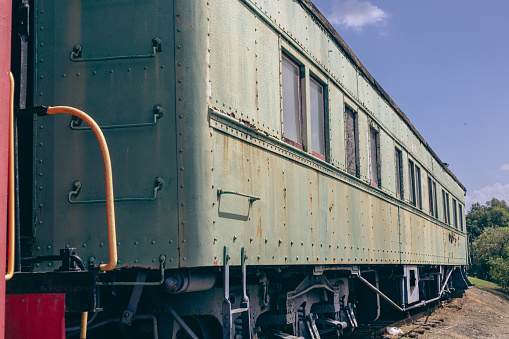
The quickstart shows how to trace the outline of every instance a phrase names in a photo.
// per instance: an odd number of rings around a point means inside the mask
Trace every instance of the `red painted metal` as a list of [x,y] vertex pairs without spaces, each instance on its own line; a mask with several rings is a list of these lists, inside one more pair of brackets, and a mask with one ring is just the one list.
[[1,274],[0,283],[0,339],[5,338],[5,309],[3,306],[5,303],[5,280],[3,277],[6,271],[6,238],[7,216],[8,159],[8,134],[9,121],[8,117],[9,111],[9,103],[10,81],[9,74],[10,70],[11,38],[11,10],[12,0],[0,0],[0,270]]
[[43,294],[7,295],[6,300],[6,317],[5,338],[28,339],[28,338],[49,339],[54,339],[65,338],[65,294],[55,294],[45,293]]

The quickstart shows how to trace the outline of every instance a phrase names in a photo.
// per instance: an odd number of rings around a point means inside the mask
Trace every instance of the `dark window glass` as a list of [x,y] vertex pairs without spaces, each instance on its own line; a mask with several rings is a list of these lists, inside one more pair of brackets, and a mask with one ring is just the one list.
[[446,193],[446,201],[447,217],[447,221],[446,221],[449,225],[451,224],[450,217],[450,206],[449,195],[450,194]]
[[422,209],[422,203],[421,184],[421,173],[420,168],[416,166],[415,168],[415,172],[416,184],[415,188],[416,202],[416,206],[420,209]]
[[463,216],[462,205],[460,204],[458,204],[459,210],[459,220],[460,230],[463,231],[464,231],[463,226]]
[[448,224],[450,224],[450,218],[449,199],[449,194],[444,191],[446,190],[442,190],[443,200],[444,219],[444,222]]
[[445,223],[447,219],[447,215],[446,200],[445,192],[443,189],[442,191],[443,207],[443,214],[444,212],[443,217]]
[[370,179],[372,184],[376,186],[380,186],[381,182],[379,174],[380,173],[379,150],[379,135],[377,131],[373,129],[370,129],[370,159],[369,157],[370,163]]
[[302,143],[302,127],[301,108],[300,67],[286,56],[283,53],[282,60],[282,77],[283,99],[283,114],[284,136],[287,139],[301,145]]
[[434,216],[434,207],[433,188],[433,183],[432,179],[428,177],[428,181],[429,207],[430,215]]
[[358,143],[356,113],[351,109],[346,106],[345,113],[345,122],[346,144],[346,152],[347,172],[352,175],[359,176],[360,172],[358,166]]
[[438,206],[437,191],[436,182],[433,182],[433,190],[434,202],[435,210],[434,208],[435,214],[434,216],[438,219],[439,216],[438,211]]
[[454,227],[458,228],[457,217],[457,204],[455,199],[453,197],[452,201],[453,211],[453,223]]
[[311,121],[311,139],[312,151],[313,151],[320,155],[325,156],[325,145],[324,122],[324,87],[314,79],[312,77],[310,80],[310,99]]
[[398,198],[403,199],[404,195],[403,194],[403,185],[402,156],[402,152],[396,148],[395,152],[395,156],[396,164],[395,163],[396,171],[396,193]]
[[409,160],[409,195],[410,203],[415,206],[416,204],[415,185],[415,166],[413,161]]

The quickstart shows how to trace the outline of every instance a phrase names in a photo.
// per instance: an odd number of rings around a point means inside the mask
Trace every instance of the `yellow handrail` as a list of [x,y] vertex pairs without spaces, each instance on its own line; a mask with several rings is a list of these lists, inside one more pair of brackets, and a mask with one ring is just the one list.
[[9,172],[8,177],[9,179],[8,186],[8,253],[7,272],[5,276],[5,280],[9,280],[14,276],[15,253],[15,199],[14,159],[14,88],[15,86],[13,74],[10,72],[10,96],[9,119],[9,161],[8,170]]
[[79,118],[89,125],[95,134],[100,146],[103,159],[105,179],[106,189],[106,202],[108,227],[109,251],[110,260],[108,264],[101,264],[100,269],[104,271],[108,271],[115,268],[117,261],[117,254],[116,231],[115,225],[114,202],[113,187],[111,163],[108,147],[103,134],[100,128],[92,118],[82,111],[68,106],[57,106],[53,107],[49,107],[46,113],[49,114],[64,113],[73,115]]

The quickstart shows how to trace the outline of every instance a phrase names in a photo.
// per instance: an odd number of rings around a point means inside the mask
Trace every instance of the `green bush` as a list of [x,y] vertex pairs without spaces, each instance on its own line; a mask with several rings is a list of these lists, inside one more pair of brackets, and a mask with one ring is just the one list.
[[495,258],[490,258],[489,263],[490,268],[489,273],[494,282],[495,282],[501,287],[508,291],[509,287],[509,259],[505,259],[501,257]]
[[471,275],[487,280],[492,281],[495,279],[493,273],[497,274],[494,267],[498,267],[502,268],[502,262],[509,262],[509,227],[503,227],[493,228],[489,227],[484,229],[482,233],[472,244],[472,262],[469,271]]

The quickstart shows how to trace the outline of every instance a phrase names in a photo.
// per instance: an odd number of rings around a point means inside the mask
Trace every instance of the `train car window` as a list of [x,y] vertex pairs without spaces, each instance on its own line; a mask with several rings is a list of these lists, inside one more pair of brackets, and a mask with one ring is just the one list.
[[420,209],[422,209],[422,203],[421,184],[421,171],[419,167],[417,166],[415,166],[415,176],[416,184],[415,188],[416,202],[416,206]]
[[433,182],[431,178],[429,176],[428,179],[428,188],[429,206],[429,212],[431,216],[434,216],[434,205],[433,186]]
[[282,79],[283,101],[283,122],[284,130],[283,132],[285,141],[302,149],[302,116],[301,85],[301,67],[284,54],[282,56]]
[[410,203],[415,206],[416,204],[415,184],[415,166],[413,161],[409,159],[409,195]]
[[434,209],[435,215],[434,213],[435,218],[439,218],[438,210],[438,206],[437,191],[436,182],[433,182],[433,187],[434,205]]
[[359,160],[358,139],[358,135],[357,118],[356,114],[352,109],[345,105],[345,122],[346,144],[346,152],[347,172],[358,177],[360,176]]
[[449,195],[450,194],[446,193],[446,200],[447,216],[447,224],[451,225],[450,214],[450,204]]
[[370,128],[369,135],[369,173],[371,184],[377,187],[381,187],[380,166],[380,158],[379,153],[380,149],[379,144],[379,132],[372,128]]
[[458,228],[457,217],[457,203],[455,199],[453,198],[452,198],[453,216],[453,226],[456,228]]
[[403,172],[402,157],[402,153],[399,149],[395,149],[395,155],[396,165],[395,163],[396,171],[396,192],[397,198],[403,199],[404,196],[403,191]]
[[463,226],[463,214],[462,205],[458,203],[459,211],[459,222],[460,230],[463,231],[464,231]]
[[449,197],[448,193],[445,192],[445,190],[442,190],[443,202],[444,220],[445,223],[450,224],[449,205]]
[[325,129],[324,120],[325,113],[324,106],[324,87],[312,77],[310,79],[310,101],[311,123],[311,146],[313,155],[325,160]]

